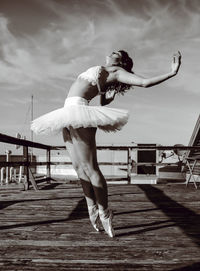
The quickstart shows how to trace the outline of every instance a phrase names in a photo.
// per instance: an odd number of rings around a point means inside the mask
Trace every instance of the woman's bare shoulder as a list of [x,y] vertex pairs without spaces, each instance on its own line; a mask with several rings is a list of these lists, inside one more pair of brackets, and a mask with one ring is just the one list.
[[99,77],[99,78],[104,79],[103,81],[107,82],[107,83],[116,81],[117,79],[117,75],[118,71],[123,70],[124,70],[124,69],[118,66],[112,66],[106,67],[108,66],[102,66],[101,71]]
[[107,66],[102,66],[102,70],[107,72],[110,73],[117,72],[119,70],[125,70],[121,67],[117,66],[111,66],[105,67]]

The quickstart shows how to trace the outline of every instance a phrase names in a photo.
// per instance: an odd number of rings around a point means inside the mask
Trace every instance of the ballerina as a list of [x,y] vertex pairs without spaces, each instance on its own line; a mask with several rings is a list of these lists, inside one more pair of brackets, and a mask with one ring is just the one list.
[[[179,69],[181,62],[181,56],[180,51],[173,56],[171,67],[171,71],[165,74],[149,78],[145,78],[132,72],[133,62],[126,51],[119,50],[106,57],[106,66],[95,66],[80,74],[70,88],[68,95],[65,101],[64,107],[58,109],[44,115],[36,119],[32,122],[31,129],[37,134],[46,134],[63,132],[63,138],[70,156],[73,166],[81,182],[84,194],[86,199],[90,221],[96,231],[100,231],[99,224],[99,217],[106,233],[113,238],[115,234],[112,225],[113,214],[108,205],[108,193],[106,181],[98,165],[97,159],[96,142],[95,137],[97,128],[107,132],[115,131],[119,130],[127,123],[129,114],[127,110],[107,107],[106,105],[113,101],[117,93],[124,93],[133,86],[143,87],[147,88],[161,83],[176,75]],[[97,95],[100,95],[101,106],[89,106],[89,102]]]

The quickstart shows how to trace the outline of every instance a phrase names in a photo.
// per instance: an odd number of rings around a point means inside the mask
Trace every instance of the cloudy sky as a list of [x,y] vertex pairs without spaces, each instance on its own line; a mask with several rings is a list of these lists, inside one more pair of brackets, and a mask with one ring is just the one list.
[[[172,54],[179,50],[182,54],[182,66],[177,76],[159,85],[147,89],[136,87],[124,96],[116,98],[110,107],[127,108],[130,112],[130,120],[123,130],[115,134],[105,134],[99,131],[97,137],[98,144],[128,144],[132,142],[141,143],[157,143],[171,145],[178,143],[188,144],[193,129],[199,113],[200,97],[200,50],[200,0],[194,0],[76,0],[0,0],[0,7],[0,117],[1,132],[14,136],[18,131],[30,138],[30,105],[31,95],[34,96],[34,118],[57,108],[62,107],[70,85],[79,73],[91,66],[104,65],[105,56],[114,50],[122,49],[127,50],[134,61],[134,69],[135,73],[148,77],[170,72]],[[34,136],[35,141],[56,145],[63,145],[61,136],[48,137]],[[97,98],[93,103],[98,103]]]

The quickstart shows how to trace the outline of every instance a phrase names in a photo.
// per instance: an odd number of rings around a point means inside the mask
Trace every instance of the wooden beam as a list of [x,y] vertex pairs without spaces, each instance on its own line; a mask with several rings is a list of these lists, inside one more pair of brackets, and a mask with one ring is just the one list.
[[[132,150],[168,150],[200,150],[200,146],[199,145],[195,146],[159,146],[145,146],[147,145],[141,146],[133,146],[129,145],[125,146],[120,146],[120,145],[118,146],[97,146],[97,150],[112,150],[121,151],[125,151],[129,148]],[[53,150],[64,150],[67,148],[64,146],[51,146],[50,149]]]
[[131,162],[132,164],[131,154],[131,150],[129,147],[127,150],[127,177],[129,185],[131,182],[131,171],[132,167]]
[[28,140],[20,139],[10,136],[0,133],[0,142],[1,142],[17,145],[29,147],[32,147],[42,149],[51,149],[51,146],[49,145],[45,145],[40,143],[34,142]]
[[39,190],[39,189],[36,182],[33,174],[30,168],[28,168],[29,176],[29,181],[30,181],[32,185],[35,190]]
[[50,183],[51,175],[51,151],[49,148],[46,152],[46,157],[47,155],[46,160],[47,158],[47,165],[46,163],[47,167],[47,182]]

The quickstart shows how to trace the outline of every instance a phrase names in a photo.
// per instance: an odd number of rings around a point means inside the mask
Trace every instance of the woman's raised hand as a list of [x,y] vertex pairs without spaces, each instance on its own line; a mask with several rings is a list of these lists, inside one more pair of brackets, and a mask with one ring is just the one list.
[[178,74],[177,73],[180,67],[181,63],[181,53],[178,51],[177,53],[173,55],[173,58],[171,66],[172,71],[174,74]]

